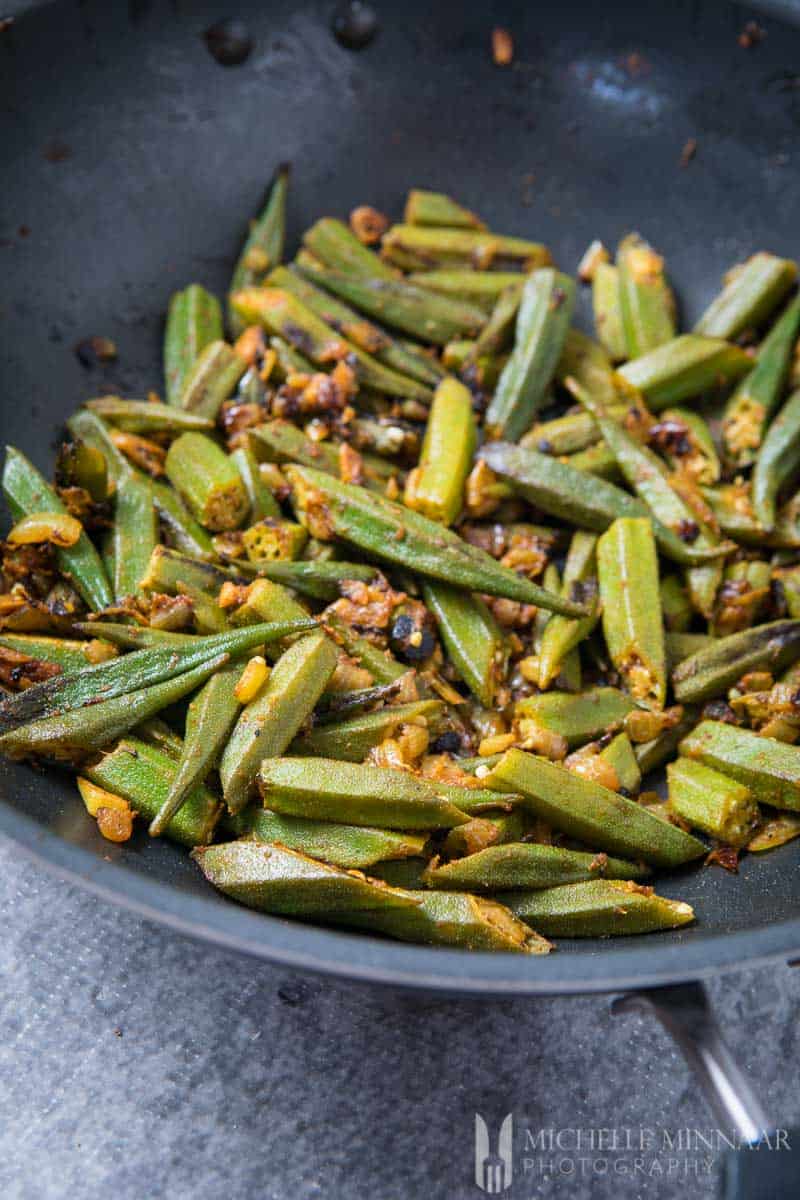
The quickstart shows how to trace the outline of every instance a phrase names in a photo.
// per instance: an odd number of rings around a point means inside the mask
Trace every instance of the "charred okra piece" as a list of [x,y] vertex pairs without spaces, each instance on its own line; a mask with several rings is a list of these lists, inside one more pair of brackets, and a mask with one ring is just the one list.
[[746,847],[749,852],[760,852],[776,848],[800,835],[800,816],[788,812],[775,815],[766,819],[757,828]]
[[445,525],[452,525],[462,509],[464,486],[471,467],[477,434],[471,394],[464,385],[449,376],[437,386],[430,412],[418,464],[408,475],[404,497],[406,505]]
[[484,707],[491,707],[505,667],[508,651],[503,633],[487,606],[480,598],[442,583],[429,581],[423,585],[423,594],[427,606],[434,615],[439,633],[449,658],[460,677]]
[[470,590],[503,596],[575,616],[585,615],[585,608],[554,595],[492,559],[488,553],[458,537],[455,533],[424,516],[375,493],[337,481],[319,471],[290,465],[285,471],[292,485],[294,506],[311,534],[327,540],[336,536],[381,559],[396,563],[418,573]]
[[675,338],[675,299],[665,275],[663,258],[638,234],[632,233],[621,241],[617,253],[622,323],[626,346],[626,357],[632,360]]
[[239,526],[247,514],[248,498],[235,464],[212,439],[197,433],[186,433],[171,444],[166,461],[166,471],[170,481],[183,498],[201,525],[212,531],[230,530]]
[[524,285],[517,319],[514,349],[499,379],[495,393],[486,413],[486,426],[495,437],[505,437],[512,441],[520,437],[528,428],[541,405],[558,363],[571,319],[575,296],[574,281],[549,267],[532,273]]
[[97,413],[84,408],[73,414],[66,422],[69,431],[73,438],[101,454],[105,462],[107,476],[115,484],[122,478],[132,473],[133,468],[128,460],[115,445],[111,437],[109,428]]
[[250,223],[249,231],[232,276],[228,296],[228,322],[234,336],[240,334],[245,327],[230,305],[230,296],[243,288],[259,284],[268,272],[281,262],[285,238],[286,204],[290,174],[289,164],[281,164],[275,173],[270,185],[265,205],[257,218]]
[[551,263],[550,253],[543,245],[518,238],[504,236],[478,230],[450,229],[403,224],[398,224],[391,227],[383,237],[382,249],[383,257],[405,268],[413,265],[422,270],[448,266],[474,268],[480,270],[490,269],[531,271]]
[[213,429],[213,420],[206,416],[193,412],[184,412],[168,405],[155,402],[123,399],[117,396],[110,395],[87,400],[86,408],[114,426],[125,431],[137,433],[159,433],[176,434],[187,431],[208,431]]
[[166,397],[167,403],[178,406],[189,374],[198,357],[208,344],[223,338],[221,309],[218,300],[199,284],[193,284],[173,295],[170,302],[165,332],[163,353]]
[[444,193],[419,189],[411,189],[408,193],[404,213],[404,222],[411,225],[436,226],[482,230],[486,229],[484,222],[472,212],[461,205]]
[[523,698],[516,702],[514,715],[529,722],[563,739],[565,746],[570,748],[581,745],[606,732],[622,726],[626,717],[633,707],[632,701],[619,690],[612,687],[598,686],[576,693],[550,691]]
[[739,847],[744,846],[752,835],[758,819],[758,807],[747,787],[694,759],[682,757],[667,765],[670,809],[690,825],[728,845]]
[[336,648],[327,636],[320,632],[302,638],[289,647],[277,661],[267,681],[255,697],[243,710],[222,755],[220,774],[225,801],[230,811],[235,813],[244,808],[250,796],[261,762],[284,752],[318,701],[336,666]]
[[120,480],[115,495],[114,522],[109,533],[111,544],[111,556],[114,567],[113,574],[114,595],[117,600],[137,594],[141,589],[141,582],[147,573],[151,555],[159,541],[158,519],[151,489],[148,483],[134,476]]
[[[44,512],[67,515],[67,510],[59,497],[29,460],[18,449],[8,446],[2,480],[3,491],[14,521],[27,515]],[[101,559],[86,533],[82,531],[74,545],[57,549],[57,560],[61,571],[70,580],[91,609],[96,610],[106,607],[113,602],[112,591]]]
[[592,281],[592,302],[595,330],[597,337],[607,351],[613,361],[618,362],[628,357],[627,342],[623,321],[620,288],[620,272],[617,266],[602,262],[597,264]]
[[224,341],[216,340],[204,348],[186,375],[179,402],[181,408],[188,414],[194,414],[214,422],[224,401],[230,398],[247,368],[247,362]]
[[495,845],[442,865],[435,859],[423,875],[423,882],[430,887],[482,892],[545,888],[602,877],[617,879],[641,878],[649,873],[642,865],[598,854],[533,843],[512,843],[505,845]]
[[704,854],[705,848],[701,842],[677,827],[661,821],[637,803],[542,758],[512,748],[482,782],[498,790],[518,792],[531,810],[553,827],[588,844],[636,860],[640,859],[657,866],[675,866]]
[[758,329],[784,297],[797,278],[797,266],[793,261],[779,258],[769,253],[759,252],[726,275],[723,291],[712,301],[695,326],[695,332],[710,337],[733,339],[745,331]]
[[396,272],[372,251],[362,244],[349,228],[342,222],[333,218],[320,218],[303,236],[303,244],[312,255],[333,270],[361,278],[376,278],[393,279],[397,278]]
[[686,334],[624,364],[619,370],[619,374],[627,383],[644,393],[648,406],[656,412],[687,399],[696,397],[708,391],[716,391],[737,381],[750,370],[752,363],[751,357],[738,347],[718,338]]
[[227,614],[218,603],[218,593],[223,584],[233,578],[229,572],[206,561],[188,556],[159,545],[152,552],[146,574],[141,579],[142,591],[187,596],[191,602],[194,625],[198,632],[208,634],[222,633],[228,626]]
[[345,824],[329,821],[317,821],[283,815],[252,805],[236,816],[228,818],[225,825],[238,836],[247,836],[258,842],[276,843],[336,866],[347,868],[365,869],[385,861],[399,861],[423,855],[428,836]]
[[672,681],[675,698],[682,703],[695,703],[723,694],[740,678],[749,672],[759,670],[780,671],[800,657],[800,620],[778,620],[747,629],[713,641],[706,647],[680,662],[672,672]]
[[660,415],[660,419],[650,430],[650,440],[663,449],[665,455],[673,469],[682,471],[692,480],[699,484],[708,485],[716,483],[720,478],[721,466],[712,435],[707,422],[700,414],[688,409],[677,407],[664,410]]
[[600,937],[641,934],[676,928],[689,923],[695,918],[690,904],[658,896],[651,888],[631,882],[601,879],[525,893],[504,894],[502,899],[520,919],[531,924],[548,936],[578,937]]
[[767,335],[759,348],[755,364],[752,369],[739,384],[727,403],[722,428],[722,436],[728,454],[737,467],[742,468],[752,464],[761,445],[766,427],[780,400],[788,376],[794,348],[800,328],[800,297],[795,297]]
[[362,763],[372,749],[391,736],[402,724],[435,723],[442,715],[443,705],[439,700],[427,699],[400,705],[391,705],[374,712],[349,717],[339,721],[318,725],[296,737],[290,748],[292,754],[317,758]]
[[751,731],[713,720],[705,720],[684,738],[679,747],[681,754],[711,767],[748,788],[755,800],[781,809],[800,810],[800,747],[765,737]]
[[627,689],[634,700],[648,707],[663,708],[666,697],[666,667],[663,623],[660,602],[657,552],[651,522],[644,518],[618,519],[599,540],[597,547],[597,566],[604,636],[612,662],[623,678]]
[[599,619],[599,606],[596,600],[596,535],[577,529],[572,537],[565,565],[561,588],[562,595],[591,605],[591,611],[587,617],[576,619],[553,614],[545,626],[538,652],[538,681],[540,689],[548,688],[559,672],[566,657],[589,635]]
[[763,529],[767,532],[771,531],[775,523],[776,513],[776,501],[781,489],[794,474],[800,462],[800,390],[796,390],[790,397],[768,429],[757,455],[752,480],[752,494],[754,511]]

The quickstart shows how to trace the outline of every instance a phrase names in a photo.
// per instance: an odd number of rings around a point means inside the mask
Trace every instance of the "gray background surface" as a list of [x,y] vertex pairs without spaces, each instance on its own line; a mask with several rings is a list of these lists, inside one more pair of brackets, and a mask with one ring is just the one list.
[[[702,1099],[667,1036],[648,1019],[610,1016],[607,998],[493,1002],[452,1001],[349,988],[210,949],[139,919],[55,878],[4,841],[0,846],[0,911],[5,915],[0,957],[3,983],[0,1032],[0,1192],[6,1200],[104,1200],[167,1196],[172,1200],[352,1200],[474,1200],[473,1130],[475,1110],[488,1117],[493,1133],[506,1111],[515,1112],[517,1177],[507,1197],[704,1199],[715,1194],[716,1176],[667,1175],[669,1154],[657,1156],[664,1175],[633,1175],[635,1154],[621,1154],[629,1174],[554,1177],[522,1172],[524,1129],[616,1127],[705,1130],[712,1124]],[[772,1113],[785,1125],[800,1121],[797,1079],[800,971],[780,966],[728,975],[710,986],[723,1028]],[[703,1156],[689,1151],[676,1157],[691,1164]]]

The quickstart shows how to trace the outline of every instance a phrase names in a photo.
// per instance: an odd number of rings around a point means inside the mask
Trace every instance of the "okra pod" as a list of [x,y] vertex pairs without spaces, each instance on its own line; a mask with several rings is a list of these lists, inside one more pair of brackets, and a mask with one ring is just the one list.
[[222,755],[220,773],[224,797],[229,810],[235,813],[244,808],[251,794],[261,762],[284,752],[318,701],[336,666],[337,656],[332,642],[322,632],[309,635],[292,644],[279,658],[263,688],[243,710]]
[[[467,823],[449,830],[443,844],[443,850],[447,859],[462,858],[471,855],[488,846],[520,842],[530,831],[533,823],[529,815],[522,808],[517,807],[508,812],[502,811],[494,812],[488,811],[470,819]],[[420,885],[424,882],[420,874]]]
[[736,382],[750,370],[752,363],[750,356],[738,347],[718,338],[695,334],[681,335],[651,351],[624,364],[619,370],[620,376],[629,384],[643,393],[650,409],[656,412],[687,399],[695,398],[708,391],[717,391]]
[[113,587],[115,599],[136,595],[141,589],[141,583],[147,573],[151,555],[159,541],[158,520],[151,488],[147,482],[132,475],[119,481],[115,495],[114,522],[109,534],[112,542],[113,578]]
[[708,634],[677,631],[666,631],[665,636],[665,648],[668,665],[671,671],[681,662],[699,650],[707,648],[713,640],[712,636]]
[[488,314],[495,305],[503,291],[512,286],[518,287],[525,278],[515,271],[488,271],[468,269],[445,269],[416,272],[411,274],[407,278],[412,285],[443,295],[462,299],[480,307]]
[[596,536],[583,530],[577,530],[572,537],[565,564],[561,587],[562,595],[591,603],[591,609],[588,616],[578,619],[553,614],[545,625],[538,651],[538,683],[541,690],[548,688],[559,672],[568,655],[589,635],[599,619],[599,606],[593,593],[596,586]]
[[767,430],[757,455],[752,478],[752,494],[754,511],[763,529],[768,532],[774,527],[776,513],[776,501],[782,487],[796,471],[800,460],[800,388],[789,398]]
[[672,681],[675,698],[682,703],[695,703],[723,694],[740,678],[749,672],[760,670],[768,670],[775,673],[785,668],[800,657],[800,620],[789,619],[770,622],[715,640],[678,664],[672,672]]
[[621,727],[626,717],[633,707],[632,701],[617,688],[597,686],[575,694],[555,691],[544,692],[519,699],[515,705],[515,715],[563,738],[570,748],[584,744],[604,733]]
[[611,450],[604,441],[599,441],[583,450],[569,456],[564,460],[565,464],[576,470],[612,483],[622,482],[623,477],[616,458]]
[[183,498],[194,515],[203,527],[213,531],[234,529],[242,523],[248,511],[248,497],[236,466],[213,439],[198,433],[186,433],[173,442],[167,454],[166,471],[170,481]]
[[383,650],[359,635],[346,623],[338,620],[333,613],[326,613],[325,624],[332,629],[335,639],[342,644],[348,655],[356,659],[363,668],[369,671],[376,683],[389,683],[395,681],[406,672],[407,668],[396,660],[388,650]]
[[665,633],[684,632],[689,629],[692,621],[692,611],[688,595],[685,587],[677,575],[669,574],[662,576],[660,584],[660,604],[663,616]]
[[598,339],[614,361],[618,362],[628,357],[627,341],[623,324],[619,271],[617,266],[602,262],[597,264],[592,281],[592,302],[595,331]]
[[564,767],[516,749],[509,750],[483,781],[486,786],[499,790],[519,792],[527,807],[553,827],[588,844],[616,854],[664,867],[676,866],[706,852],[702,842],[677,827],[659,820],[639,804],[569,771]]
[[642,773],[631,741],[626,732],[620,732],[605,746],[599,752],[599,757],[612,767],[618,781],[615,790],[631,795],[636,795],[640,789]]
[[603,877],[614,879],[632,879],[644,877],[649,873],[642,865],[599,854],[534,843],[512,843],[504,845],[494,845],[441,866],[435,858],[423,875],[423,882],[430,887],[481,892],[545,888]]
[[115,484],[122,478],[131,474],[133,469],[130,463],[112,441],[108,427],[98,414],[85,407],[73,414],[67,421],[67,429],[74,439],[100,453],[105,461],[108,478]]
[[747,844],[747,850],[751,852],[760,852],[772,849],[784,844],[800,835],[800,816],[788,812],[772,816],[758,826],[752,838]]
[[663,765],[675,752],[682,739],[693,727],[696,720],[696,713],[691,709],[686,709],[682,718],[675,724],[667,727],[650,740],[634,744],[634,753],[643,777]]
[[444,266],[473,268],[480,270],[493,269],[530,271],[549,264],[551,260],[549,252],[542,244],[477,230],[449,229],[403,224],[398,224],[391,227],[383,237],[382,251],[384,258],[405,267],[415,264],[421,271]]
[[169,404],[178,406],[189,373],[200,354],[208,344],[223,337],[221,309],[218,300],[199,284],[193,284],[173,295],[170,302],[165,331],[163,352],[166,399]]
[[184,412],[172,406],[154,402],[124,399],[113,395],[107,395],[86,401],[86,408],[118,428],[126,431],[138,433],[161,433],[176,434],[187,431],[208,431],[213,429],[213,419],[197,412]]
[[666,766],[670,809],[691,826],[728,845],[743,847],[753,834],[758,818],[758,808],[748,788],[714,769],[692,758],[680,757]]
[[641,934],[680,927],[694,920],[694,912],[689,904],[659,896],[652,889],[630,882],[601,879],[525,893],[503,894],[502,899],[520,919],[531,924],[548,936],[579,937],[600,937]]
[[461,205],[444,193],[419,189],[412,189],[408,192],[404,212],[404,223],[412,225],[437,226],[483,230],[487,227],[475,214]]
[[478,363],[485,358],[493,358],[503,353],[512,342],[523,290],[523,282],[521,281],[504,289],[499,295],[468,356],[467,369],[473,363]]
[[707,422],[699,413],[684,408],[676,407],[662,411],[658,422],[650,430],[650,440],[659,447],[663,445],[665,455],[673,469],[682,471],[692,480],[699,484],[708,485],[716,483],[720,478],[721,466],[712,435]]
[[[7,446],[2,481],[3,492],[14,520],[36,512],[67,514],[67,509],[56,493],[29,460],[17,449]],[[70,580],[91,609],[96,610],[107,607],[113,600],[112,590],[99,555],[86,533],[82,532],[77,542],[72,546],[57,549],[56,554],[60,570]]]
[[320,218],[303,236],[303,244],[312,255],[331,269],[360,278],[375,278],[394,279],[397,273],[372,251],[362,244],[349,228],[342,222],[333,218]]
[[337,599],[341,594],[341,585],[348,580],[373,581],[378,569],[364,563],[313,560],[309,561],[261,561],[256,565],[260,576],[312,598],[329,601]]
[[290,173],[289,164],[280,164],[271,181],[264,206],[260,213],[250,224],[247,236],[232,275],[228,295],[228,324],[235,336],[240,334],[244,326],[229,302],[231,295],[243,288],[259,284],[268,272],[280,263],[283,253],[286,219],[286,205]]
[[223,340],[214,340],[204,348],[186,374],[179,401],[180,408],[188,415],[196,415],[214,423],[223,403],[232,396],[247,367],[246,361]]
[[466,823],[469,819],[434,782],[397,770],[322,758],[268,758],[262,763],[258,778],[259,789],[266,807],[287,815],[324,820],[340,820],[352,824],[404,830],[419,830],[454,827]]
[[453,524],[462,508],[465,483],[472,465],[477,433],[471,395],[465,385],[448,376],[437,386],[429,415],[418,464],[408,475],[404,495],[405,504],[435,521],[448,525]]
[[291,466],[285,469],[293,488],[293,504],[313,536],[336,536],[381,559],[396,563],[413,571],[470,590],[502,596],[574,616],[585,615],[585,607],[554,595],[494,560],[488,553],[460,538],[449,529],[384,497],[338,481],[314,469]]
[[733,339],[746,330],[757,329],[782,300],[797,278],[797,266],[793,261],[780,258],[766,252],[759,252],[729,274],[722,290],[703,313],[695,326],[695,332],[710,337]]
[[426,699],[398,705],[388,705],[375,712],[356,715],[343,720],[316,726],[300,734],[291,744],[290,751],[292,755],[323,759],[334,759],[347,762],[362,763],[373,748],[391,736],[404,723],[418,723],[433,724],[440,719],[444,705],[438,700]]
[[618,247],[616,260],[619,272],[620,303],[627,358],[634,359],[675,338],[675,299],[664,272],[664,261],[639,234],[633,233],[624,238]]
[[714,720],[704,720],[682,739],[679,749],[681,754],[711,767],[748,788],[755,800],[781,809],[800,810],[800,747],[762,736],[752,731]]
[[214,550],[210,535],[194,518],[175,490],[166,484],[156,480],[148,481],[155,506],[170,543],[183,553],[196,558],[214,558]]
[[648,707],[664,708],[667,687],[663,621],[660,605],[658,559],[651,521],[643,518],[618,519],[600,538],[597,547],[598,578],[604,636],[611,660],[625,682],[626,689],[635,701]]
[[440,582],[429,581],[422,586],[425,603],[434,616],[439,633],[449,658],[460,677],[484,707],[491,707],[506,665],[508,650],[503,633],[487,606],[480,598]]
[[427,840],[425,835],[286,816],[256,806],[252,806],[224,822],[236,836],[247,836],[258,842],[276,843],[339,867],[365,869],[385,861],[402,861],[415,856],[423,855]]
[[313,363],[282,338],[273,335],[269,340],[269,347],[275,351],[277,359],[277,367],[282,375],[287,379],[290,375],[303,374],[312,374],[315,368]]
[[276,517],[267,517],[246,528],[241,535],[243,547],[248,558],[250,565],[257,568],[260,564],[272,561],[289,561],[297,559],[302,552],[308,540],[308,534],[302,525]]
[[556,369],[556,378],[561,382],[568,377],[573,377],[605,406],[609,408],[627,406],[635,397],[635,392],[622,383],[614,369],[607,350],[595,340],[578,330],[571,328],[567,333],[559,362]]
[[249,501],[249,521],[257,522],[267,517],[280,517],[280,507],[270,490],[263,481],[259,472],[256,458],[249,444],[240,445],[230,453],[230,457],[239,473]]
[[493,436],[516,440],[527,430],[541,405],[558,363],[571,319],[575,298],[575,281],[549,267],[532,272],[524,285],[517,319],[514,349],[501,375],[485,417],[487,428]]
[[62,673],[73,673],[87,666],[106,661],[116,656],[117,651],[113,643],[102,638],[104,626],[100,624],[90,626],[89,635],[92,641],[82,641],[56,637],[0,633],[0,647],[25,655],[32,659],[61,667]]

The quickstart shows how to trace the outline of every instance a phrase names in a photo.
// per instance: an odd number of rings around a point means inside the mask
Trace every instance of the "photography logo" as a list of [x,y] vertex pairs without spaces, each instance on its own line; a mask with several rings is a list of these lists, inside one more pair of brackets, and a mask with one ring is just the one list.
[[481,1114],[475,1113],[475,1181],[479,1189],[491,1195],[499,1194],[511,1186],[513,1172],[512,1153],[513,1139],[513,1114],[507,1114],[500,1127],[497,1139],[497,1153],[491,1153],[489,1129]]

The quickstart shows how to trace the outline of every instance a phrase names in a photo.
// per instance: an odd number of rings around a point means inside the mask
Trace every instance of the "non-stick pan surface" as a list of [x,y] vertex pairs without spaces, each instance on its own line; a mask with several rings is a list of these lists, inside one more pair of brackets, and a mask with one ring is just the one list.
[[[328,3],[200,2],[70,0],[26,14],[0,36],[2,190],[0,194],[0,374],[3,435],[49,470],[58,424],[89,394],[114,390],[135,396],[160,385],[160,334],[169,293],[195,279],[222,293],[243,231],[275,164],[292,160],[291,240],[320,213],[345,215],[356,202],[368,202],[395,215],[410,184],[450,190],[502,230],[546,241],[564,269],[573,270],[587,242],[637,228],[665,253],[690,323],[731,263],[760,247],[798,256],[800,32],[769,19],[764,41],[744,50],[737,37],[751,13],[719,3],[507,4],[378,0],[381,30],[369,48],[354,54],[332,39]],[[400,945],[255,915],[213,894],[183,851],[141,834],[122,848],[100,840],[68,777],[1,762],[0,828],[52,864],[121,902],[196,935],[284,962],[360,978],[473,993],[524,993],[612,989],[690,977],[761,958],[800,953],[799,842],[744,862],[737,877],[717,868],[694,868],[664,880],[659,889],[694,903],[699,922],[683,932],[605,942],[565,942],[547,959],[465,954]],[[243,66],[224,68],[211,58],[200,33],[221,18],[236,15],[246,23],[255,47]],[[74,344],[97,333],[112,337],[120,359],[106,368],[86,369],[74,354]],[[494,67],[488,41],[495,23],[512,29],[517,50],[513,67]],[[680,155],[691,137],[697,152],[684,167]]]

